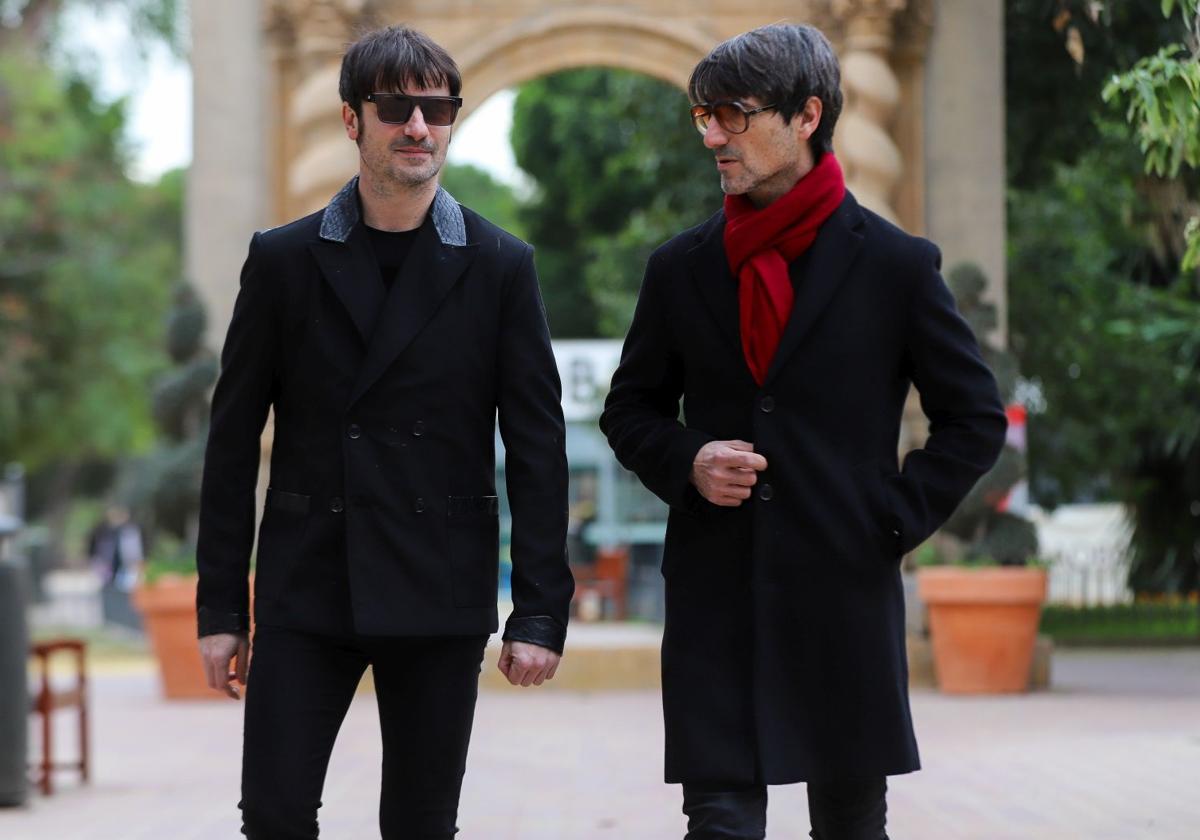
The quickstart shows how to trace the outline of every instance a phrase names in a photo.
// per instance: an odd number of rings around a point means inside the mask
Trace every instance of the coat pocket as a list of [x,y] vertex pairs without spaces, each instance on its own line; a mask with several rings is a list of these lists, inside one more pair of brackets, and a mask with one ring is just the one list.
[[884,468],[877,462],[869,462],[855,467],[853,473],[860,508],[864,518],[863,523],[874,544],[886,559],[896,562],[901,558],[899,526],[888,499]]
[[453,603],[459,607],[487,607],[496,605],[498,584],[499,546],[499,505],[497,496],[452,496],[447,498],[448,553],[452,578]]
[[268,488],[263,518],[259,533],[259,542],[256,557],[255,581],[256,597],[272,599],[283,596],[295,565],[308,524],[311,498],[307,495]]

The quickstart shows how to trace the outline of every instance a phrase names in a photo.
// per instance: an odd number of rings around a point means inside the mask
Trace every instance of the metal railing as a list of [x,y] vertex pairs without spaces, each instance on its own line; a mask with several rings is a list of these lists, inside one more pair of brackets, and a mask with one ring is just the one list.
[[1128,552],[1118,547],[1090,547],[1075,550],[1059,551],[1049,556],[1048,603],[1085,607],[1128,604],[1133,602],[1133,594],[1127,584],[1130,561]]

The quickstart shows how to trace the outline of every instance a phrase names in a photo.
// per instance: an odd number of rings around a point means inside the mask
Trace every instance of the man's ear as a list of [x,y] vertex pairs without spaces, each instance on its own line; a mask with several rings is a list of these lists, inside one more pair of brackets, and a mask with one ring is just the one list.
[[823,112],[823,104],[817,96],[810,96],[806,102],[802,111],[793,118],[793,123],[796,127],[798,138],[806,143],[819,127]]
[[359,121],[358,116],[348,103],[343,102],[342,109],[342,116],[347,135],[349,139],[357,141],[359,132]]

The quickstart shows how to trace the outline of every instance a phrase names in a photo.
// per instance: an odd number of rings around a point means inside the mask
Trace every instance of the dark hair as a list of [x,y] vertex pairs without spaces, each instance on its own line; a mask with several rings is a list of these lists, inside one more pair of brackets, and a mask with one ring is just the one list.
[[461,89],[461,75],[457,65],[447,51],[422,32],[400,25],[395,25],[365,33],[349,46],[342,61],[339,83],[339,95],[360,117],[363,98],[372,92],[400,92],[407,83],[424,89],[446,84],[451,96],[458,96]]
[[773,24],[741,34],[718,45],[693,69],[688,86],[689,97],[696,103],[756,96],[764,104],[772,104],[787,123],[802,110],[809,97],[815,96],[821,101],[823,109],[819,126],[809,140],[815,158],[832,150],[833,130],[842,108],[839,64],[832,47],[821,31],[809,25]]

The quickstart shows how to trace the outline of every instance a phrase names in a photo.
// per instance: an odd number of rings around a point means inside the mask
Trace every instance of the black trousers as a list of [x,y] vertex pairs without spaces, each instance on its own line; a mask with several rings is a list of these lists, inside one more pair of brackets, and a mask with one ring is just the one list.
[[[881,777],[832,783],[807,783],[812,840],[886,840],[886,778]],[[683,811],[688,817],[688,832],[684,840],[764,840],[766,833],[767,788],[762,785],[743,787],[715,784],[685,784]]]
[[373,667],[382,738],[382,785],[379,807],[379,823],[383,840],[447,840],[453,837],[478,688],[478,680],[487,636],[420,638],[337,638],[260,625],[256,628],[246,692],[242,781],[242,833],[253,840],[311,840],[318,837],[317,811],[335,738],[367,664]]

